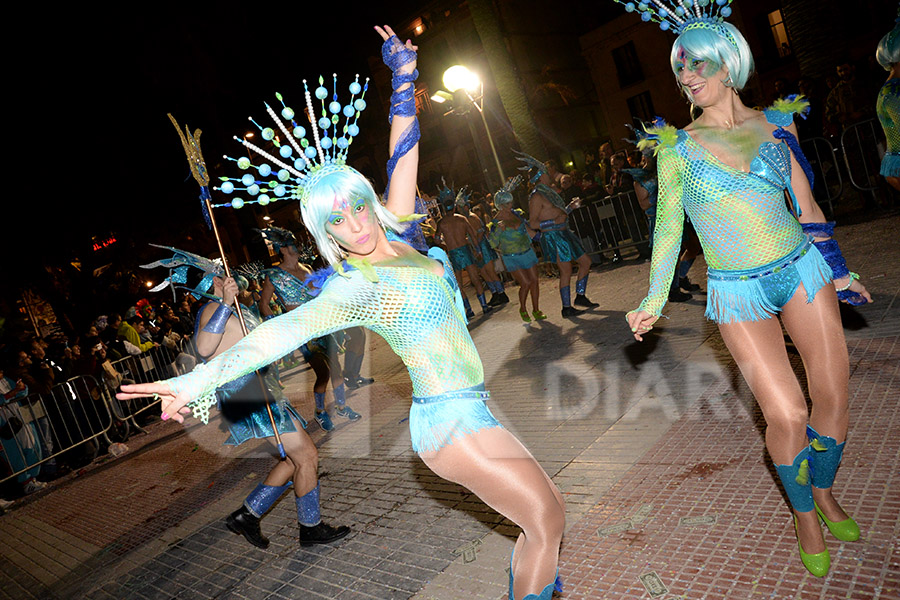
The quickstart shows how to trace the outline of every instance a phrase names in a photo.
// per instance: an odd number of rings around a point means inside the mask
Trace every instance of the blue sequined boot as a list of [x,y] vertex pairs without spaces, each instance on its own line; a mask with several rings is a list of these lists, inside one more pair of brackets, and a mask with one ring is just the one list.
[[[809,462],[813,487],[820,489],[826,489],[831,488],[834,482],[836,472],[841,462],[845,442],[838,444],[834,438],[818,434],[812,427],[807,426],[807,435],[810,440],[810,451]],[[844,541],[857,541],[860,536],[859,528],[855,521],[849,516],[846,520],[831,522],[816,505],[815,510],[835,538]]]
[[[813,501],[809,470],[809,449],[807,446],[798,454],[790,465],[775,465],[778,474],[793,509],[798,512],[808,512],[814,510],[815,506]],[[798,534],[798,547],[802,562],[809,572],[818,577],[826,576],[830,566],[830,557],[827,547],[823,552],[812,554],[807,554],[800,543]],[[796,517],[794,516],[795,529],[799,528]]]

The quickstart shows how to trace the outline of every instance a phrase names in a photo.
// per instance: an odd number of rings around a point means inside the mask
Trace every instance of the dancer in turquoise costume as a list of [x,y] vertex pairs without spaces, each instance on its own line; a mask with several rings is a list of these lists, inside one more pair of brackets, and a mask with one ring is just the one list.
[[557,264],[560,274],[559,289],[562,305],[562,316],[567,318],[579,315],[584,312],[572,306],[570,287],[573,273],[572,262],[576,263],[578,270],[576,281],[576,290],[575,305],[591,308],[600,306],[586,297],[587,284],[591,263],[580,242],[568,226],[568,215],[574,210],[580,207],[580,199],[575,199],[566,206],[560,195],[550,187],[551,180],[543,163],[525,153],[518,153],[517,159],[526,164],[520,170],[533,172],[530,183],[535,184],[529,200],[530,227],[538,232],[543,259]]
[[479,252],[476,261],[481,276],[492,295],[488,304],[493,307],[500,306],[509,302],[509,298],[504,291],[504,285],[498,276],[494,267],[494,262],[498,257],[488,240],[486,227],[480,216],[473,212],[470,205],[471,192],[464,188],[457,194],[456,203],[457,213],[466,218],[474,231],[477,238],[476,242]]
[[[483,314],[491,313],[492,306],[487,303],[478,267],[478,261],[481,257],[478,247],[478,238],[475,230],[465,215],[459,214],[456,201],[457,195],[444,182],[444,188],[440,191],[438,198],[444,213],[436,224],[435,238],[440,240],[442,245],[447,251],[457,280],[461,282],[463,272],[467,273],[471,284],[476,292],[476,297],[482,308]],[[475,317],[465,292],[461,291],[466,318]]]
[[876,59],[883,68],[889,72],[888,79],[879,92],[876,107],[877,114],[885,134],[887,145],[887,150],[881,164],[880,174],[885,177],[891,186],[900,192],[900,17],[898,22],[892,30],[880,40],[876,54]]
[[[230,435],[224,444],[239,445],[251,439],[271,437],[275,435],[265,404],[270,405],[286,456],[251,493],[240,508],[226,518],[227,527],[257,547],[266,548],[270,542],[261,532],[260,519],[284,493],[293,481],[300,529],[299,538],[301,545],[326,544],[337,540],[349,534],[349,528],[345,526],[334,528],[322,522],[319,513],[319,490],[317,480],[318,457],[316,448],[305,431],[306,423],[283,395],[268,364],[259,366],[259,376],[252,370],[231,381],[224,381],[211,394],[211,405],[219,405],[228,425]],[[260,325],[260,317],[252,307],[252,297],[247,291],[248,285],[245,277],[223,278],[222,263],[171,247],[157,246],[174,252],[174,257],[156,261],[142,268],[167,267],[171,274],[150,291],[159,291],[169,286],[185,285],[190,266],[204,272],[202,280],[193,288],[188,289],[196,298],[205,297],[211,300],[199,311],[195,322],[194,339],[198,353],[203,361],[213,358],[235,345],[244,336],[235,307],[235,298],[240,298],[241,313],[250,332]],[[215,295],[207,294],[211,285]]]
[[[261,312],[266,319],[274,317],[268,303],[274,293],[288,312],[311,299],[315,292],[304,282],[312,272],[307,266],[299,262],[299,246],[293,233],[283,228],[270,227],[262,231],[263,236],[273,244],[274,249],[282,254],[281,266],[266,270],[266,278],[261,295]],[[315,419],[325,432],[333,430],[334,426],[325,405],[325,395],[327,384],[330,378],[335,402],[335,415],[354,421],[362,417],[346,404],[345,382],[341,375],[341,366],[335,350],[336,342],[332,336],[325,336],[304,344],[300,349],[307,362],[313,369],[317,379],[314,383]],[[349,351],[344,360],[354,364],[362,362],[362,350]],[[365,335],[360,328],[353,328],[356,337],[362,337],[364,349]],[[355,382],[359,380],[357,365]],[[374,381],[366,378],[366,384]],[[353,348],[358,348],[359,344],[355,343]]]
[[[825,521],[833,535],[842,540],[858,540],[859,528],[840,506],[831,491],[848,429],[848,355],[838,308],[838,297],[856,305],[870,300],[869,294],[846,266],[832,235],[834,223],[827,223],[812,196],[808,165],[799,148],[792,116],[809,106],[803,99],[780,100],[769,110],[757,111],[744,106],[738,94],[750,75],[754,64],[746,41],[737,29],[721,19],[731,13],[728,1],[695,4],[687,14],[680,5],[662,14],[642,3],[643,20],[655,20],[678,33],[669,61],[679,85],[691,103],[704,109],[702,115],[681,131],[658,122],[642,146],[655,146],[658,158],[659,190],[649,296],[626,319],[639,342],[661,315],[678,256],[685,211],[689,215],[700,238],[709,267],[707,316],[718,324],[719,330],[766,418],[766,445],[790,501],[802,562],[813,575],[825,576],[831,561],[816,513]],[[804,393],[791,368],[782,332],[782,322],[804,360],[813,409],[808,415]]]
[[369,181],[345,163],[345,154],[327,152],[316,142],[317,161],[293,179],[304,222],[332,268],[316,277],[321,293],[297,309],[260,324],[248,337],[188,375],[161,382],[123,387],[120,399],[159,393],[164,416],[180,420],[193,411],[201,417],[217,386],[246,374],[316,337],[351,326],[364,326],[381,335],[405,363],[411,377],[414,396],[409,419],[413,448],[433,472],[464,487],[523,528],[512,557],[509,599],[548,600],[557,584],[558,551],[565,524],[564,503],[559,491],[527,449],[491,415],[486,404],[483,367],[461,311],[461,299],[445,252],[435,248],[424,256],[403,241],[405,219],[414,209],[419,136],[415,112],[416,47],[400,43],[388,27],[378,29],[385,40],[382,56],[394,72],[392,84],[389,177],[386,205],[380,205]]
[[531,321],[531,317],[526,309],[527,296],[531,294],[532,316],[538,321],[548,318],[539,308],[539,278],[537,270],[538,259],[532,246],[532,239],[537,233],[529,227],[524,211],[512,208],[512,192],[521,182],[521,176],[517,176],[505,184],[494,196],[494,202],[497,212],[488,226],[488,239],[491,245],[499,251],[505,267],[519,285],[520,318],[527,323]]

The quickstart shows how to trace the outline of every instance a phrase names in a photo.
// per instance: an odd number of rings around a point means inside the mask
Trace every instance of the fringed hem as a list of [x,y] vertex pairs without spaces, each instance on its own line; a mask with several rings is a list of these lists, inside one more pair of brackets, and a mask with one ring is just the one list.
[[881,163],[880,174],[885,177],[900,177],[900,154],[889,153],[885,155]]
[[409,422],[413,450],[418,453],[437,451],[457,440],[485,429],[502,426],[491,413],[484,400],[477,398],[472,399],[457,399],[423,404],[415,403],[411,406]]
[[[807,303],[811,303],[820,289],[834,278],[831,269],[815,246],[804,244],[797,252],[803,252],[799,259],[785,267],[772,266],[770,274],[740,280],[740,274],[750,271],[737,271],[727,279],[718,279],[711,272],[707,284],[707,307],[704,316],[717,323],[728,323],[765,320],[778,314],[802,283],[806,292]],[[776,265],[792,261],[793,254],[771,265]],[[780,286],[773,285],[771,278],[779,278]],[[790,281],[789,289],[776,289]],[[768,265],[752,271],[759,271],[771,267]]]
[[[274,436],[272,425],[264,406],[241,421],[228,425],[230,436],[223,444],[236,446],[252,439],[260,439]],[[279,434],[291,433],[299,431],[294,423],[295,419],[304,430],[308,424],[289,402],[271,404]]]

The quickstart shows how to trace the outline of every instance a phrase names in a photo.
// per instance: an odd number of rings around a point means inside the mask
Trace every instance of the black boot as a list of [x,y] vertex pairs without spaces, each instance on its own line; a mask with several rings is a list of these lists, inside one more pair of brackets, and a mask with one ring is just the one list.
[[679,279],[679,287],[683,290],[690,292],[694,292],[701,291],[701,286],[690,281],[689,277],[683,277]]
[[319,524],[309,527],[301,524],[299,534],[300,546],[308,546],[320,544],[327,544],[343,538],[350,533],[350,528],[346,526],[333,527],[321,521]]
[[590,308],[598,307],[599,304],[591,301],[583,294],[577,294],[573,302],[574,305]]
[[244,505],[227,517],[226,524],[227,528],[234,533],[242,535],[248,542],[257,547],[264,549],[269,546],[269,540],[261,534],[260,523],[260,518],[254,516]]
[[569,318],[583,314],[586,311],[569,306],[563,306],[561,313],[563,318]]
[[685,302],[692,299],[692,294],[684,292],[679,289],[674,289],[669,291],[668,300],[671,302]]

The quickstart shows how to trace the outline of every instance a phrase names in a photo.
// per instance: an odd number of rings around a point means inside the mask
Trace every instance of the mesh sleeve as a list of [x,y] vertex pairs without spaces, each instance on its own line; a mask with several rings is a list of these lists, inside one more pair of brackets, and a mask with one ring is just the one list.
[[651,267],[649,295],[642,301],[638,310],[643,310],[655,316],[659,316],[667,300],[670,287],[681,246],[684,218],[684,209],[682,203],[682,174],[684,167],[684,160],[675,148],[668,147],[660,150],[658,164],[658,176],[659,190],[657,204],[657,214]]
[[337,277],[318,297],[283,315],[266,321],[237,343],[204,365],[199,365],[191,373],[165,381],[173,392],[186,394],[192,401],[210,397],[218,387],[241,376],[256,370],[291,352],[308,341],[350,327],[364,325],[375,319],[364,298],[353,292],[348,282]]

